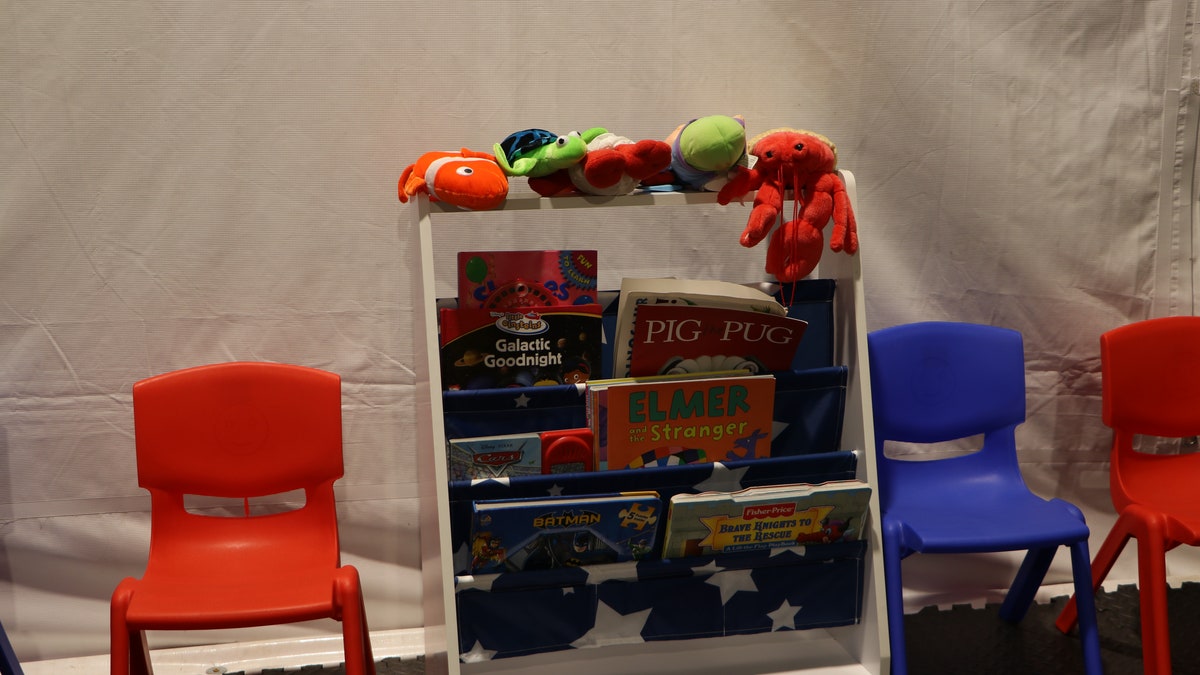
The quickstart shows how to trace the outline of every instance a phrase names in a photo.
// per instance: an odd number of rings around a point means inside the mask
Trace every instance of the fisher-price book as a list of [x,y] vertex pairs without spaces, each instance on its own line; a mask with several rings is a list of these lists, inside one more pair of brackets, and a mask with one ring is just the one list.
[[737,369],[744,369],[757,374],[789,370],[807,326],[804,320],[763,312],[723,307],[710,307],[673,304],[642,304],[636,306],[630,356],[629,373],[634,377],[661,374],[676,374]]
[[726,552],[809,545],[858,540],[864,531],[871,489],[864,481],[845,480],[816,484],[796,484],[748,488],[737,492],[680,493],[671,498],[664,537],[663,558],[675,558]]
[[484,309],[509,309],[538,306],[593,304],[598,300],[597,287],[598,279],[597,250],[529,250],[525,251],[466,251],[458,253],[458,298],[460,307]]
[[760,458],[769,457],[773,422],[775,379],[770,375],[743,375],[677,379],[655,378],[614,383],[604,388],[589,388],[589,423],[596,441],[597,463],[601,468],[620,469]]
[[659,522],[663,516],[663,503],[655,491],[578,496],[477,501],[473,506],[471,534],[471,571],[476,574],[581,566],[643,559],[650,555],[656,545]]

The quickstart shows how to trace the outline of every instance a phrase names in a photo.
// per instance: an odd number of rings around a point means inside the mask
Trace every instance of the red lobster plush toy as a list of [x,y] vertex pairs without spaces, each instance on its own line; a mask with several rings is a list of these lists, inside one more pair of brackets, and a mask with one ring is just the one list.
[[781,221],[785,190],[793,189],[795,204],[792,219],[781,223],[769,241],[765,269],[783,283],[803,279],[815,269],[822,253],[824,236],[822,231],[832,216],[834,226],[830,240],[830,250],[854,255],[858,248],[856,222],[844,184],[836,171],[836,148],[829,139],[815,132],[791,129],[777,129],[761,134],[752,140],[750,154],[758,158],[752,169],[743,169],[718,193],[718,202],[724,205],[757,189],[748,223],[739,239],[742,246],[753,247],[769,234],[777,221]]

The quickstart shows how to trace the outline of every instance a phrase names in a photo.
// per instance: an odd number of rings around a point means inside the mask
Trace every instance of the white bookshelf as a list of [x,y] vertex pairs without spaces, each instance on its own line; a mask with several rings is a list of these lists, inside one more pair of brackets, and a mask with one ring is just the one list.
[[[418,401],[418,462],[421,508],[420,524],[427,673],[519,673],[531,675],[570,672],[578,675],[646,672],[727,675],[734,673],[804,673],[810,675],[885,674],[890,671],[877,496],[872,498],[864,571],[861,619],[856,625],[725,637],[652,642],[554,652],[473,663],[460,663],[448,503],[448,479],[442,409],[436,304],[434,222],[466,213],[419,195],[416,200],[417,262],[413,269]],[[860,257],[825,253],[815,276],[837,280],[834,308],[835,362],[849,367],[841,449],[857,452],[858,478],[875,486],[874,442],[866,354],[866,329]],[[503,211],[569,211],[582,208],[653,208],[660,205],[716,209],[716,192],[661,192],[612,197],[509,197]],[[857,202],[853,174],[842,172],[853,207]]]

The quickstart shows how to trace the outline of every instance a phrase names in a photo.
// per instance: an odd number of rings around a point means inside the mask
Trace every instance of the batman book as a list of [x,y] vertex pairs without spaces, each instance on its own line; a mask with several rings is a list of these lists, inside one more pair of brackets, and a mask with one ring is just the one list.
[[471,572],[477,574],[582,566],[644,559],[654,550],[663,509],[662,501],[654,491],[581,496],[478,501],[473,506],[471,537]]

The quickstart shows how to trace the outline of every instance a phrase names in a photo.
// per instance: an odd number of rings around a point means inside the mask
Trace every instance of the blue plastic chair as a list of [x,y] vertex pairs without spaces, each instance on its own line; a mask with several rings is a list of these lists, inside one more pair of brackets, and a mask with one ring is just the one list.
[[[1089,530],[1078,507],[1059,499],[1045,500],[1030,492],[1020,473],[1015,446],[1015,428],[1025,420],[1025,376],[1022,337],[1017,331],[982,325],[927,321],[870,332],[868,343],[882,522],[883,552],[893,675],[907,674],[901,560],[914,553],[966,553],[1029,550],[998,613],[1006,621],[1017,622],[1026,614],[1059,546],[1069,546],[1080,616],[1079,629],[1086,674],[1102,673],[1098,631],[1093,601],[1088,546]],[[883,450],[887,441],[930,445],[983,435],[982,448],[966,455],[920,461],[889,458]]]
[[15,652],[2,625],[0,625],[0,675],[23,675],[23,670],[15,654]]

